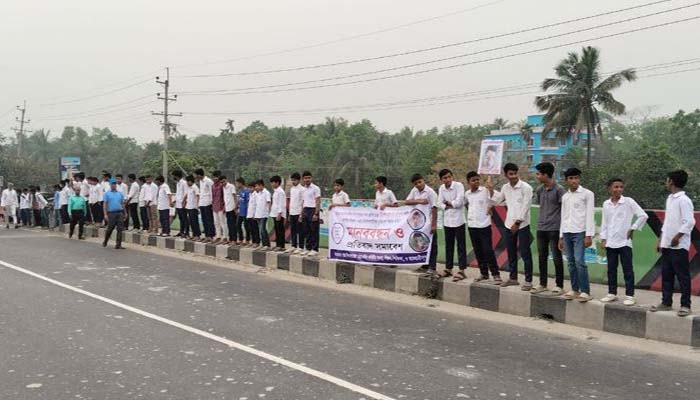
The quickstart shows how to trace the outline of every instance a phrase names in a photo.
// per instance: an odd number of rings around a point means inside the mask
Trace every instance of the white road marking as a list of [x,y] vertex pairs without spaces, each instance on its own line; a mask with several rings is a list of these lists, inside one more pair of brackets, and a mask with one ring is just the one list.
[[160,316],[99,295],[64,283],[44,276],[21,267],[5,262],[0,260],[0,265],[55,285],[139,315],[208,339],[224,344],[228,346],[276,363],[344,388],[377,400],[395,400],[395,399],[320,371],[305,366],[219,336]]

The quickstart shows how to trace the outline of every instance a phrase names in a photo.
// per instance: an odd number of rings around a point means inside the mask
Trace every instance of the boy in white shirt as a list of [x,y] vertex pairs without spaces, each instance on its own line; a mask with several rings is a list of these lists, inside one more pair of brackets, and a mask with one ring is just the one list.
[[499,268],[492,243],[492,230],[491,211],[493,204],[489,191],[480,185],[480,177],[478,173],[474,171],[470,171],[467,175],[468,188],[465,194],[465,202],[467,205],[467,226],[472,245],[478,264],[481,273],[479,277],[475,279],[475,282],[483,281],[489,279],[489,271],[495,283],[500,285],[502,281],[500,274]]
[[454,180],[452,171],[448,169],[442,169],[439,173],[440,180],[444,183],[439,187],[438,198],[438,207],[443,210],[443,222],[445,237],[445,265],[446,269],[439,274],[440,277],[447,277],[452,276],[452,272],[454,260],[454,253],[455,241],[457,246],[458,262],[460,271],[455,274],[453,280],[457,282],[466,278],[465,271],[467,267],[466,238],[466,222],[464,214],[465,198],[464,200],[465,190],[463,184]]
[[251,245],[254,249],[260,246],[260,238],[259,227],[255,217],[257,202],[257,197],[258,193],[255,189],[255,182],[251,181],[248,184],[248,189],[250,192],[248,207],[246,218],[246,229],[250,229],[251,233]]
[[432,188],[427,185],[424,178],[421,174],[414,174],[411,179],[411,182],[414,186],[407,196],[405,203],[407,206],[418,205],[426,205],[430,208],[431,212],[430,218],[432,237],[430,254],[428,264],[420,266],[415,272],[420,272],[427,273],[431,275],[435,274],[436,270],[438,247],[437,224],[437,195]]
[[387,178],[384,176],[379,176],[375,178],[374,186],[376,190],[375,197],[375,208],[382,210],[387,207],[397,207],[399,206],[396,198],[393,192],[386,187],[387,182]]
[[191,230],[193,240],[197,241],[201,240],[201,233],[199,221],[199,206],[200,192],[199,187],[195,184],[195,180],[194,176],[190,175],[186,177],[187,188],[184,195],[183,202],[183,206],[187,212],[188,230]]
[[189,226],[187,212],[183,205],[183,200],[188,187],[187,182],[182,171],[180,170],[174,170],[171,174],[176,183],[175,202],[175,211],[180,223],[180,229],[177,237],[189,237]]
[[270,178],[270,182],[273,189],[271,210],[269,215],[273,218],[274,224],[275,240],[276,246],[272,249],[275,251],[284,251],[285,245],[285,233],[286,203],[286,196],[284,191],[281,187],[281,177],[276,175]]
[[332,200],[329,206],[329,211],[335,207],[351,207],[350,199],[346,192],[343,191],[344,185],[344,180],[340,178],[334,181],[334,192],[332,196]]
[[[608,294],[600,300],[605,303],[617,300],[617,279],[618,264],[622,264],[623,274],[625,282],[626,296],[623,304],[628,306],[635,305],[634,292],[634,286],[635,282],[633,264],[632,241],[634,231],[641,230],[648,218],[647,214],[641,208],[632,198],[622,196],[624,189],[624,181],[619,178],[613,178],[607,182],[607,188],[611,195],[610,199],[606,200],[603,205],[601,230],[600,237],[603,246],[606,250],[608,270]],[[632,222],[636,216],[636,222]]]
[[689,316],[691,307],[691,286],[689,256],[689,250],[691,243],[691,237],[695,222],[693,211],[694,207],[692,202],[683,189],[688,181],[688,174],[683,170],[677,170],[668,174],[666,184],[667,190],[671,193],[666,200],[665,217],[661,232],[661,237],[657,243],[657,251],[661,252],[662,300],[659,305],[652,307],[651,311],[670,311],[672,306],[674,287],[674,280],[678,279],[681,295],[681,306],[677,314],[680,317]]
[[200,168],[195,170],[195,177],[200,186],[200,197],[199,204],[204,232],[205,240],[207,242],[213,241],[216,234],[214,223],[214,218],[212,202],[213,202],[213,186],[214,182],[208,177],[204,175],[204,170]]
[[156,185],[158,188],[157,204],[161,229],[161,236],[166,237],[170,236],[170,210],[173,204],[172,197],[172,193],[168,185],[163,176],[158,176],[155,181]]
[[[313,181],[312,174],[308,171],[303,171],[302,178],[305,188],[303,192],[302,214],[300,218],[303,224],[303,239],[305,243],[306,250],[298,254],[314,256],[318,254],[320,235],[320,219],[321,197],[321,189],[311,181]],[[304,245],[299,247],[303,249]]]
[[300,183],[301,178],[300,173],[296,172],[291,174],[290,178],[291,182],[289,208],[289,222],[291,234],[291,248],[287,251],[295,251],[300,248],[303,248],[304,241],[302,234],[303,232],[301,220],[301,215],[303,207],[303,191],[305,190],[305,186]]
[[128,175],[129,182],[129,186],[128,195],[126,198],[126,202],[128,203],[128,215],[131,219],[132,223],[132,230],[140,230],[139,209],[139,204],[140,186],[137,181],[136,175],[132,173]]
[[146,205],[146,196],[149,190],[149,188],[146,183],[146,177],[141,175],[138,179],[140,188],[139,189],[138,203],[140,220],[141,224],[141,231],[145,232],[149,231],[150,226],[149,215],[149,211]]
[[255,198],[255,212],[254,217],[258,226],[260,236],[261,250],[265,250],[269,249],[270,244],[267,228],[268,217],[270,213],[271,199],[271,194],[264,186],[264,181],[261,179],[255,182],[255,189],[256,193]]
[[236,187],[228,181],[227,177],[221,174],[218,178],[222,189],[222,193],[224,204],[224,210],[228,237],[224,237],[221,244],[235,243],[236,239],[236,210],[237,206]]
[[581,172],[578,168],[570,168],[564,172],[568,189],[562,197],[562,210],[559,248],[564,251],[568,263],[572,289],[563,296],[566,300],[575,299],[580,302],[588,302],[591,298],[589,277],[585,257],[585,249],[592,245],[592,239],[595,234],[594,209],[594,195],[591,191],[580,186]]
[[501,287],[518,286],[518,252],[523,261],[526,282],[521,287],[521,291],[530,291],[532,288],[533,262],[531,250],[531,244],[533,239],[530,229],[530,210],[532,202],[533,190],[529,184],[519,179],[517,164],[507,163],[504,167],[504,175],[509,181],[501,187],[501,192],[494,192],[492,183],[487,181],[487,187],[495,205],[505,202],[507,209],[507,213],[505,221],[505,236],[509,265],[509,279],[502,282]]

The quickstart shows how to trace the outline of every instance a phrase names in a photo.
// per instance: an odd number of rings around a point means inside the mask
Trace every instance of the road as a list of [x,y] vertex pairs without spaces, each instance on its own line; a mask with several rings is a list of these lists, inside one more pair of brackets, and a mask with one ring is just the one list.
[[559,399],[582,398],[613,399],[697,399],[700,392],[700,352],[695,361],[611,345],[489,320],[484,313],[457,315],[430,308],[387,301],[348,290],[283,279],[271,275],[226,268],[184,257],[177,258],[130,248],[121,251],[41,233],[0,229],[0,399],[325,399]]

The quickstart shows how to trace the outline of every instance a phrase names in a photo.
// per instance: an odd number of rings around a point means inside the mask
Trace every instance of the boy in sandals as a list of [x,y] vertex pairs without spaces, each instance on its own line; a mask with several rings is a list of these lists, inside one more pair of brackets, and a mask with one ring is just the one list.
[[438,194],[438,207],[443,210],[443,221],[445,240],[445,265],[446,269],[440,272],[439,277],[448,277],[452,276],[455,243],[456,241],[457,247],[459,270],[454,276],[453,281],[460,281],[466,278],[465,271],[467,266],[466,243],[466,224],[464,211],[465,199],[464,200],[465,191],[464,187],[460,182],[454,181],[452,171],[448,169],[442,169],[439,173],[439,177],[443,184],[440,186]]
[[475,279],[476,282],[488,280],[490,271],[495,284],[501,284],[502,282],[498,265],[492,243],[492,228],[491,211],[493,204],[488,189],[480,185],[480,177],[478,173],[474,171],[470,171],[467,175],[468,188],[465,194],[465,199],[467,206],[467,224],[469,234],[480,271],[480,276]]

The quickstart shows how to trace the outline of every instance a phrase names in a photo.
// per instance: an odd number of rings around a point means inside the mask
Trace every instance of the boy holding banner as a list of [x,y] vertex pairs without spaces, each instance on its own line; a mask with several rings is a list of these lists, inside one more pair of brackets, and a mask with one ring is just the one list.
[[419,174],[414,174],[411,179],[411,182],[414,186],[406,198],[405,205],[409,206],[416,205],[427,205],[431,211],[431,226],[432,238],[429,261],[427,265],[423,265],[414,272],[420,272],[434,274],[436,271],[438,247],[437,224],[437,207],[436,202],[437,196],[433,189],[426,185],[424,177]]

